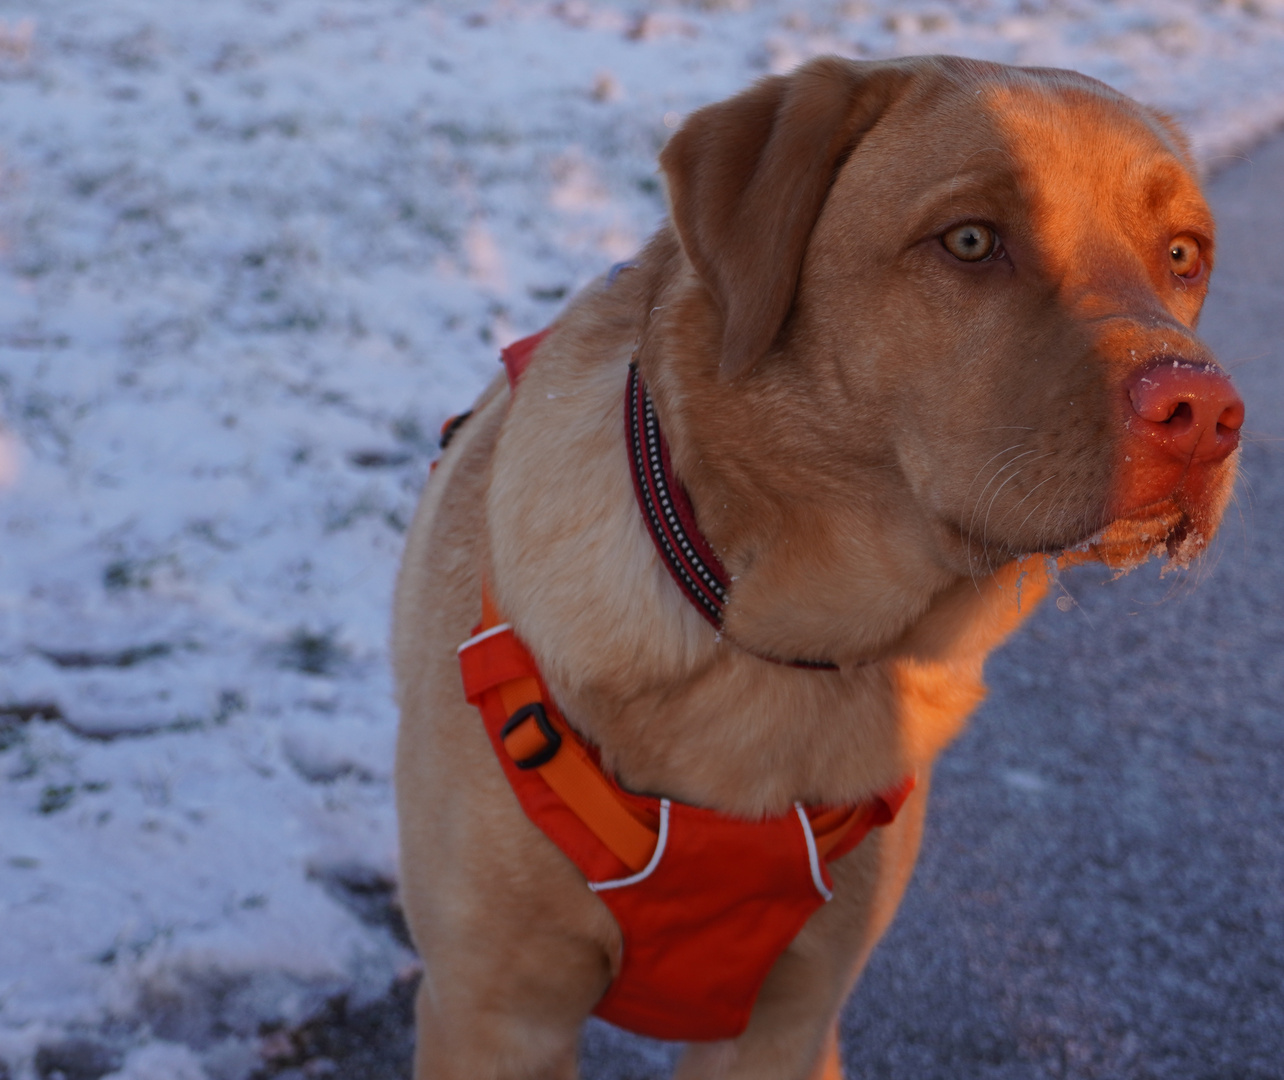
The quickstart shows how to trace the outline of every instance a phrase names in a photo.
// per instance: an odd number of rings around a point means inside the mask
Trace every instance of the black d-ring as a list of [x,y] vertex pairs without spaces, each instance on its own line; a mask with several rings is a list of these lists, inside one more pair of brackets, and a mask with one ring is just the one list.
[[528,719],[534,719],[538,729],[546,740],[546,746],[519,760],[514,758],[514,763],[519,769],[526,770],[537,768],[549,762],[558,752],[562,744],[562,737],[551,725],[541,702],[532,702],[516,710],[501,729],[501,740],[505,738],[513,731]]

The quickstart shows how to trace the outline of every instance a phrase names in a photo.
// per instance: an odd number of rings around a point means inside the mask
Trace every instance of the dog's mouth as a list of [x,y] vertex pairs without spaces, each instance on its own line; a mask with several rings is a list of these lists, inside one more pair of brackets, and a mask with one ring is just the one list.
[[1099,562],[1120,576],[1141,566],[1154,556],[1166,561],[1165,569],[1184,569],[1207,548],[1210,537],[1175,499],[1169,498],[1138,509],[1103,526],[1087,529],[1077,538],[1030,546],[995,543],[982,544],[956,524],[950,528],[959,547],[966,552],[970,563],[980,563],[991,569],[1005,563],[1040,555],[1059,559],[1065,566]]
[[1078,544],[1069,546],[1059,554],[1064,563],[1098,562],[1121,576],[1139,567],[1154,556],[1165,560],[1165,572],[1171,569],[1187,569],[1192,561],[1207,549],[1210,537],[1175,500],[1167,499],[1113,521]]

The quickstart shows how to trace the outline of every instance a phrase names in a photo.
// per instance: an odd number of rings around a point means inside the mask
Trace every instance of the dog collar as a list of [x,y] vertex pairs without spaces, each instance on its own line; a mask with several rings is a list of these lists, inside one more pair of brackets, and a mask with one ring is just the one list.
[[690,500],[682,484],[674,477],[667,443],[661,431],[650,396],[635,364],[630,364],[626,397],[626,431],[634,490],[649,532],[671,575],[697,610],[716,629],[721,630],[724,611],[729,592],[728,576],[719,558],[698,528]]
[[[638,504],[654,543],[673,579],[702,616],[721,634],[724,614],[730,591],[730,578],[719,558],[698,527],[688,494],[673,472],[670,454],[650,397],[636,364],[630,364],[625,399],[625,427],[634,489]],[[837,671],[837,665],[827,661],[785,660],[764,656],[760,658],[796,667]]]
[[[720,635],[723,631],[723,618],[730,591],[730,578],[717,554],[699,529],[689,496],[673,472],[669,451],[649,394],[635,364],[630,363],[625,398],[625,431],[635,495],[649,533],[666,567],[685,596]],[[535,350],[550,331],[546,329],[507,346],[501,353],[510,386],[514,391]],[[839,666],[829,661],[787,660],[751,652],[759,658],[793,667],[817,670],[837,670]]]

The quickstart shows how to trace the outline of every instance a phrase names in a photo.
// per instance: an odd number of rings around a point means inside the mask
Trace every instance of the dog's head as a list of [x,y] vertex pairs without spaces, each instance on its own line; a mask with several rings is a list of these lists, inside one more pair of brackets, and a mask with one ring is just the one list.
[[1197,552],[1216,528],[1233,483],[1243,405],[1195,330],[1214,258],[1214,229],[1184,139],[1169,121],[1092,79],[1072,73],[934,57],[871,64],[824,58],[693,114],[662,153],[674,224],[688,270],[659,300],[651,323],[668,359],[644,345],[642,357],[667,423],[676,428],[677,467],[696,489],[707,486],[708,529],[743,569],[764,558],[799,521],[818,531],[817,557],[841,565],[843,548],[859,548],[889,575],[976,574],[1026,554],[1083,548],[1120,569],[1163,549],[1182,560]]

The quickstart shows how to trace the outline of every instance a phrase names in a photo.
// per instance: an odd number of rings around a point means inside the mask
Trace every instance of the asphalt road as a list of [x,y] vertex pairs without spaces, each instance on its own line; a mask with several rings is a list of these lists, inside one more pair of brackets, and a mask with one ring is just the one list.
[[[1161,577],[1154,565],[1112,583],[1100,569],[1083,568],[1065,577],[1062,605],[1048,602],[988,667],[992,696],[938,766],[921,862],[895,925],[877,951],[845,1013],[842,1048],[850,1080],[1034,1080],[1045,1077],[1114,1080],[1275,1080],[1284,1074],[1284,562],[1284,142],[1282,136],[1221,171],[1209,188],[1220,227],[1217,270],[1201,331],[1241,387],[1249,413],[1238,495],[1213,552],[1187,573]],[[346,1024],[322,1026],[320,1044],[352,1080],[406,1076],[408,997],[404,994]],[[674,1051],[593,1023],[583,1040],[585,1080],[660,1080]]]

